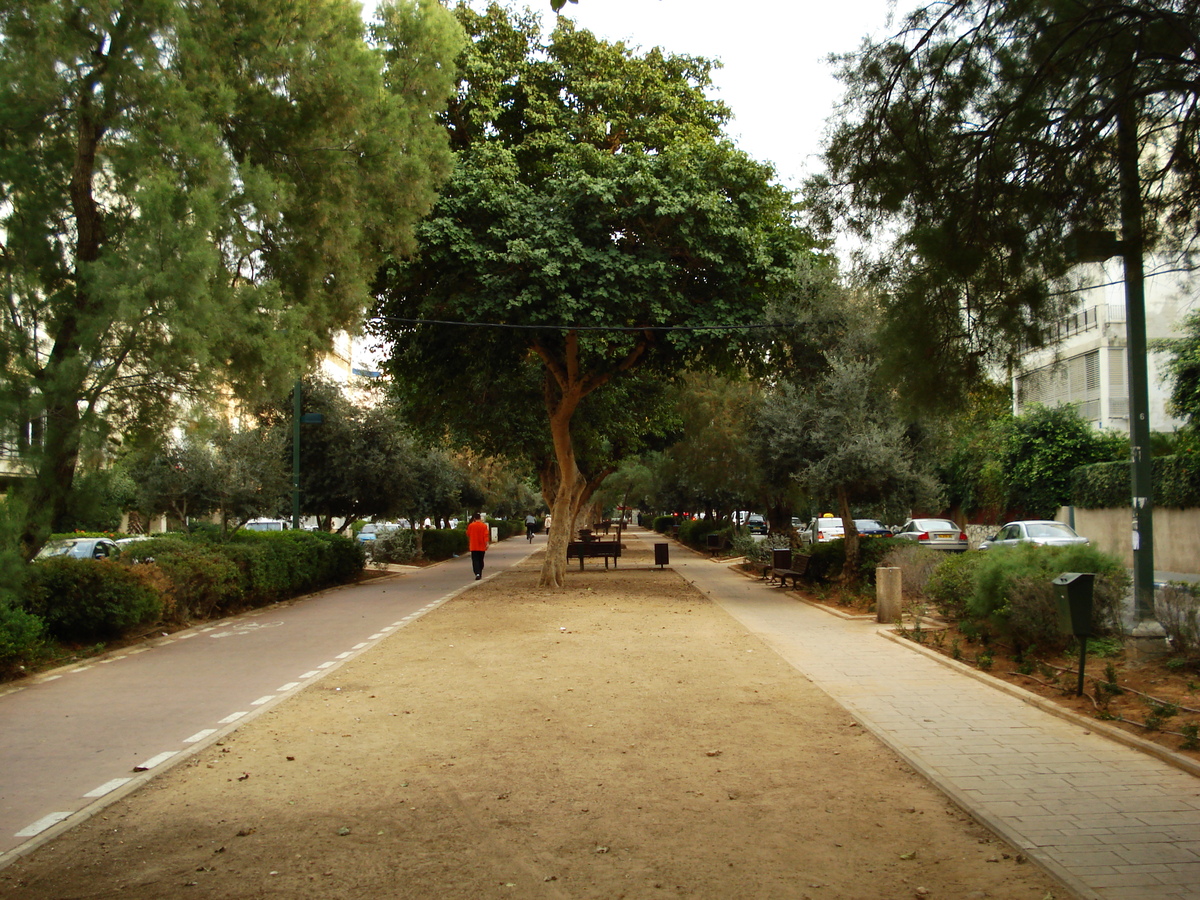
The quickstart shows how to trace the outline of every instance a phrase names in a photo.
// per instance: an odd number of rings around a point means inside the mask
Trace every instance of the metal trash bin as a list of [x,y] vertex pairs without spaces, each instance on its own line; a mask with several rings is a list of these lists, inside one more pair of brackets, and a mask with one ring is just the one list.
[[1060,629],[1077,637],[1090,636],[1093,610],[1094,573],[1062,573],[1052,582],[1056,590],[1056,600]]
[[669,564],[669,545],[666,543],[654,543],[654,563],[661,567]]
[[1080,646],[1078,680],[1076,696],[1082,696],[1083,692],[1086,662],[1087,638],[1091,633],[1093,603],[1094,573],[1062,573],[1051,582],[1055,586],[1057,608],[1060,628],[1064,633],[1074,634]]

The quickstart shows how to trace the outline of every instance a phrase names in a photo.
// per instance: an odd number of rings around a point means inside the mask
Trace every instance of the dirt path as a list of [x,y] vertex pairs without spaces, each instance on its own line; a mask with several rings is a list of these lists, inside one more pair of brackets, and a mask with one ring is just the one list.
[[538,557],[463,594],[340,668],[315,685],[0,874],[0,897],[39,900],[70,898],[652,898],[980,898],[1065,898],[1066,890],[973,822],[852,721],[848,714],[669,570],[626,568],[649,560],[630,555],[619,570],[573,573],[564,592],[536,588]]

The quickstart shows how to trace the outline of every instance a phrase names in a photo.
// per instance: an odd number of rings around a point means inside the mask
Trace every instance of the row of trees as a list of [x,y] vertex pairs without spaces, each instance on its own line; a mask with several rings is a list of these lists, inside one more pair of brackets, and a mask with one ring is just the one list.
[[[707,96],[713,62],[602,42],[564,18],[547,34],[533,14],[422,1],[385,4],[366,33],[348,0],[311,5],[164,2],[151,10],[40,1],[0,10],[0,207],[5,308],[0,393],[6,419],[45,421],[44,449],[26,490],[21,550],[28,557],[66,508],[81,450],[114,433],[162,433],[172,399],[226,384],[239,396],[279,392],[334,329],[354,325],[369,287],[400,403],[399,419],[360,414],[376,441],[361,451],[367,461],[404,447],[400,418],[428,445],[471,446],[479,457],[520,456],[536,474],[557,521],[568,522],[623,460],[667,447],[696,414],[715,424],[740,408],[678,411],[667,393],[684,371],[737,373],[762,382],[761,423],[746,436],[768,468],[769,507],[782,510],[795,484],[839,503],[915,503],[932,489],[919,407],[952,406],[994,364],[1039,341],[1069,260],[1063,248],[1069,230],[1107,224],[1129,204],[1117,196],[1120,125],[1133,117],[1136,142],[1159,163],[1140,184],[1154,238],[1184,246],[1195,233],[1193,99],[1196,12],[1179,0],[1104,0],[1056,6],[957,0],[916,13],[895,41],[866,46],[844,66],[850,99],[829,146],[830,176],[810,185],[803,207],[723,133],[730,113]],[[896,237],[850,292],[809,222]],[[562,584],[569,528],[554,529],[541,581]],[[347,511],[381,479],[373,462],[335,505]],[[702,449],[688,465],[713,465]]]
[[20,554],[32,558],[67,507],[80,458],[116,434],[128,439],[164,433],[177,415],[176,400],[198,401],[222,390],[254,400],[280,393],[338,330],[359,326],[369,284],[383,258],[412,249],[414,224],[429,208],[452,163],[447,136],[435,117],[455,88],[453,62],[463,39],[459,25],[436,0],[384,0],[368,29],[354,0],[235,2],[114,4],[103,0],[27,0],[0,6],[0,420],[20,433],[23,423],[37,423],[17,440],[30,476],[19,484]]
[[[385,402],[355,402],[337,385],[317,380],[303,382],[302,405],[306,413],[320,414],[320,424],[302,425],[300,477],[301,515],[316,519],[319,530],[345,532],[356,520],[406,518],[417,524],[429,519],[438,525],[481,508],[501,517],[517,517],[537,508],[540,502],[527,485],[526,474],[501,459],[484,460],[420,442],[398,422],[394,405]],[[288,399],[261,407],[255,419],[234,430],[227,423],[197,422],[176,439],[135,451],[102,470],[83,474],[69,497],[67,517],[54,523],[59,530],[116,530],[123,513],[135,513],[144,522],[163,514],[186,530],[196,523],[216,519],[223,531],[233,532],[255,517],[285,518],[290,515],[293,477],[292,402]]]

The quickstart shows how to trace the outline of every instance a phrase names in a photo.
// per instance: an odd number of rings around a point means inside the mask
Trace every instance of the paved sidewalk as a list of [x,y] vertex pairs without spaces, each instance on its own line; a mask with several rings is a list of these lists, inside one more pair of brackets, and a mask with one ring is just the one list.
[[[1084,897],[1111,900],[1177,900],[1200,897],[1200,778],[1037,708],[882,636],[874,621],[842,619],[672,543],[672,567],[773,648],[953,800]],[[663,540],[652,534],[629,533],[628,539]]]

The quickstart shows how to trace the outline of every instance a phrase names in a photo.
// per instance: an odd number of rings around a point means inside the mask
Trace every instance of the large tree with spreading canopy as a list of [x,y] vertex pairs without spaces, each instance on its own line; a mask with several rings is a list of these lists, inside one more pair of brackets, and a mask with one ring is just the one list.
[[953,0],[926,5],[909,16],[893,39],[868,44],[842,60],[841,77],[848,89],[827,145],[828,177],[817,180],[824,202],[816,208],[870,239],[869,249],[887,248],[865,272],[887,291],[886,323],[893,373],[926,402],[957,402],[980,376],[1046,340],[1048,329],[1075,299],[1064,278],[1085,254],[1081,235],[1119,227],[1127,259],[1149,250],[1189,252],[1200,232],[1200,10],[1191,0]]
[[170,404],[220,387],[246,397],[298,376],[307,357],[327,345],[332,332],[358,324],[379,262],[412,249],[412,225],[430,206],[451,162],[444,131],[433,117],[453,88],[452,63],[462,36],[451,15],[432,0],[383,4],[367,41],[358,3],[347,0],[214,0],[205,3],[19,0],[0,7],[0,291],[4,296],[0,351],[0,412],[5,423],[36,423],[15,438],[32,473],[21,487],[28,515],[19,540],[26,559],[34,554],[64,510],[82,449],[113,433],[161,422]]
[[[461,5],[456,11],[471,41],[461,61],[462,81],[445,119],[457,157],[455,173],[431,215],[419,227],[420,252],[410,261],[391,264],[380,274],[378,306],[396,374],[410,380],[410,393],[449,396],[465,406],[490,402],[474,385],[480,374],[500,386],[532,360],[541,368],[541,398],[555,460],[554,522],[541,582],[562,585],[570,528],[588,485],[577,464],[572,421],[588,397],[630,372],[667,378],[686,364],[713,366],[734,362],[742,342],[721,327],[755,325],[767,300],[790,282],[798,258],[813,246],[794,224],[791,195],[773,183],[771,170],[735,148],[722,133],[728,110],[706,97],[712,63],[603,42],[564,19],[544,38],[535,18],[492,7],[479,14]],[[467,322],[478,327],[446,326],[443,322]]]

